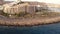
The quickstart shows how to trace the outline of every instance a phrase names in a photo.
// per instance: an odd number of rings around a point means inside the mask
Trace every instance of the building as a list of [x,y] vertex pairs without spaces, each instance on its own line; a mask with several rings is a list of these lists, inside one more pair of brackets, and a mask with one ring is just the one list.
[[29,14],[35,13],[36,10],[41,10],[42,9],[44,8],[39,8],[42,7],[44,7],[45,10],[45,8],[48,6],[44,3],[36,2],[24,2],[24,3],[13,5],[15,6],[9,6],[12,4],[6,4],[4,5],[5,9],[4,7],[4,12],[10,14],[19,14],[20,12],[24,12],[31,13]]
[[0,5],[3,5],[4,1],[5,0],[0,0]]
[[3,8],[2,4],[3,5],[4,4],[4,0],[0,0],[0,10],[4,9]]

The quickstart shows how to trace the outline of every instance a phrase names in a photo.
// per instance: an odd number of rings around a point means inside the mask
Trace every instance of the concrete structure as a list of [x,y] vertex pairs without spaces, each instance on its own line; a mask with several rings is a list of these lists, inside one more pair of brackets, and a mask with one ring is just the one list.
[[18,15],[21,11],[24,12],[33,13],[37,10],[48,9],[50,7],[56,8],[60,8],[60,5],[56,4],[43,3],[37,2],[23,2],[25,3],[17,4],[14,6],[9,6],[12,4],[4,4],[4,12],[9,14],[13,14],[17,13]]
[[[9,6],[12,4],[6,4],[4,5],[5,9],[4,7],[4,12],[9,14],[13,14],[17,13],[18,14],[22,11],[23,12],[32,13],[30,14],[35,13],[35,11],[39,9],[39,10],[44,8],[39,8],[42,7],[46,8],[47,7],[43,2],[41,6],[41,3],[37,2],[24,2],[24,3],[13,6]],[[38,7],[38,5],[39,5],[39,6]]]
[[9,4],[4,5],[4,12],[10,14],[19,14],[21,12],[25,12],[26,11],[26,7],[25,6],[29,5],[26,3],[23,4],[21,4],[14,6],[10,7],[12,6],[8,6],[11,4],[7,5]]
[[32,14],[35,13],[36,9],[36,6],[28,5],[30,6],[27,6],[26,10],[28,11],[26,12]]
[[1,6],[4,2],[4,0],[0,0],[0,4]]
[[3,5],[4,4],[4,0],[0,0],[0,10],[4,9],[3,8],[2,4]]

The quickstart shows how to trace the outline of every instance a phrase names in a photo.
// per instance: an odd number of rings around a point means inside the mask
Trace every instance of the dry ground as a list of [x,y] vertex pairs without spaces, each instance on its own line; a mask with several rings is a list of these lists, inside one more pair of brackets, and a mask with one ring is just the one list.
[[17,25],[15,26],[27,26],[36,25],[45,24],[54,23],[60,21],[60,13],[58,12],[37,12],[33,15],[29,14],[22,16],[24,17],[14,18],[10,18],[0,15],[0,25],[4,25],[13,26]]

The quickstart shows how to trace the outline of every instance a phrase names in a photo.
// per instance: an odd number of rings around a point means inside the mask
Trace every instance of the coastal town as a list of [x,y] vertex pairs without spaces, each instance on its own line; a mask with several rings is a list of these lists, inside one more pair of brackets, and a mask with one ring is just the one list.
[[54,4],[42,2],[31,2],[18,0],[16,1],[8,1],[0,0],[0,25],[6,25],[10,26],[13,25],[11,26],[17,25],[15,26],[19,25],[17,26],[25,25],[23,26],[34,25],[47,24],[58,22],[60,21],[60,11],[59,13],[60,10],[57,9],[60,9],[60,5],[58,4]]

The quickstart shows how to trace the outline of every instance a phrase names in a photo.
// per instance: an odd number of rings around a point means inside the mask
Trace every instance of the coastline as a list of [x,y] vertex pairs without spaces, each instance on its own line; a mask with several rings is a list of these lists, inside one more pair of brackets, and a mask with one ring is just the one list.
[[[23,18],[23,19],[18,18],[18,19],[5,18],[5,17],[0,16],[0,25],[4,25],[5,26],[6,25],[6,26],[35,26],[36,25],[52,24],[52,23],[55,23],[60,21],[60,16],[55,16],[53,15],[53,17],[50,16],[50,17],[43,17],[43,18],[40,18],[40,17],[39,18]],[[55,10],[55,11],[58,11],[59,12],[60,10],[59,9],[60,9],[60,5],[56,5],[56,4],[46,4],[49,8],[48,9],[51,9],[53,11]],[[41,4],[41,5],[44,5],[44,3]],[[53,14],[50,13],[51,15]],[[45,12],[44,14],[46,14]],[[40,5],[40,2],[39,5]],[[56,8],[58,8],[56,9]],[[33,4],[32,4],[33,5]],[[51,8],[50,8],[51,7]],[[54,7],[55,7],[55,8]],[[52,9],[53,9],[53,10]],[[58,10],[57,10],[58,9]]]
[[[1,17],[0,21],[0,25],[7,26],[32,26],[39,25],[50,24],[55,23],[60,21],[60,16],[56,16],[58,17],[51,17],[39,18],[41,19],[37,18],[32,18],[34,19],[30,18],[20,19],[9,19],[5,18],[4,20],[4,18],[2,19]],[[6,20],[5,21],[5,19],[6,19]]]

